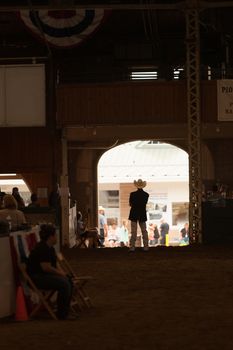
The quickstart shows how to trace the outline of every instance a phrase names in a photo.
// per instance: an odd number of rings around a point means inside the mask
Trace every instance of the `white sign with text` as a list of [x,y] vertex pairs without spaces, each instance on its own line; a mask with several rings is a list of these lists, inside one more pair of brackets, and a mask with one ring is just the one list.
[[233,119],[233,80],[229,79],[224,79],[222,80],[218,80],[217,85],[217,93],[218,113],[218,120],[221,121],[232,121]]

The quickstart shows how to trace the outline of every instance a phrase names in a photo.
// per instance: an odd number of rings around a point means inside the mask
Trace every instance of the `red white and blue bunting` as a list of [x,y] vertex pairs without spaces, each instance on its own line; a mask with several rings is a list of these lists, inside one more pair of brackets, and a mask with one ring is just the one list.
[[66,10],[50,11],[46,10],[32,11],[24,10],[20,11],[20,16],[25,25],[29,28],[31,32],[47,42],[51,45],[57,48],[66,48],[78,45],[89,36],[94,33],[101,24],[107,12],[103,9],[76,9],[74,10]]

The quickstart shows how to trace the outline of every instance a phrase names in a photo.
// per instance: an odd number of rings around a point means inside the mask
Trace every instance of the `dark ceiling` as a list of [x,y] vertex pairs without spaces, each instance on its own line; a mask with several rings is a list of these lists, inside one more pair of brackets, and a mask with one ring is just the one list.
[[[145,1],[66,1],[66,6],[73,5],[87,8],[92,6],[101,7],[105,6],[108,10],[106,18],[97,31],[76,47],[63,49],[54,48],[47,43],[37,39],[26,27],[17,14],[20,7],[30,9],[53,8],[58,9],[65,1],[10,1],[0,1],[0,42],[1,62],[5,63],[12,62],[16,56],[20,61],[24,57],[45,57],[49,56],[60,71],[60,80],[65,81],[99,81],[124,79],[132,67],[141,67],[156,66],[165,79],[169,77],[169,70],[179,66],[184,66],[186,58],[185,47],[185,14],[184,5],[177,1],[152,1]],[[233,12],[232,1],[223,1],[221,7],[202,9],[200,13],[201,55],[201,65],[205,67],[209,66],[216,70],[226,67],[230,69],[233,63]],[[206,1],[205,3],[219,5],[221,2]],[[160,4],[168,9],[155,9]],[[172,8],[179,3],[179,9]],[[229,2],[229,7],[224,6]]]

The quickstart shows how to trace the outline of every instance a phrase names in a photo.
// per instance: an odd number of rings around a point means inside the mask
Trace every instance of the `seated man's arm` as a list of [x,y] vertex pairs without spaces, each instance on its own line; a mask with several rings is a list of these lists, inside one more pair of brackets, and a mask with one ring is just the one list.
[[62,276],[66,276],[65,272],[61,269],[53,267],[50,262],[41,262],[40,264],[43,271],[47,273],[51,273],[56,274]]

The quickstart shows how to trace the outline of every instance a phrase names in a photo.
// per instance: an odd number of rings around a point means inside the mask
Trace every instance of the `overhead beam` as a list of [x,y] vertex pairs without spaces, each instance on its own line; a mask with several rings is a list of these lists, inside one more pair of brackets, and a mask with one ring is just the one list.
[[[188,128],[186,123],[179,123],[177,124],[169,124],[163,125],[159,124],[147,125],[123,125],[91,126],[87,127],[77,126],[68,126],[63,129],[63,136],[69,141],[79,142],[84,143],[88,142],[100,145],[101,140],[106,145],[110,145],[114,142],[108,140],[123,140],[131,138],[131,140],[140,139],[151,139],[176,141],[179,140],[186,140],[187,136]],[[233,132],[233,122],[202,123],[201,124],[201,134],[203,140],[212,139],[223,139],[232,138]]]
[[[97,4],[93,3],[78,4],[78,3],[74,4],[73,6],[64,4],[54,4],[42,5],[36,4],[38,5],[33,5],[33,10],[74,10],[75,8],[84,9],[94,9],[119,10],[184,10],[187,6],[185,1],[181,1],[176,3],[165,4],[161,2],[162,3],[149,3],[139,4],[125,3],[123,0],[122,3],[112,4],[101,3]],[[233,1],[221,1],[215,2],[199,1],[199,9],[222,8],[226,8],[233,7]],[[0,6],[0,12],[18,11],[23,10],[30,10],[32,6],[28,5],[14,5]]]
[[122,125],[100,126],[93,126],[87,127],[77,126],[65,127],[63,130],[63,136],[69,141],[75,141],[84,142],[89,141],[98,143],[102,140],[116,140],[129,139],[129,135],[131,135],[133,140],[138,139],[169,139],[173,140],[184,139],[187,134],[187,124],[179,124],[179,126],[174,129],[174,124],[170,124],[162,125],[157,124],[155,125]]
[[200,8],[204,9],[217,8],[226,8],[233,7],[233,1],[224,1],[214,2],[200,1]]
[[[74,4],[73,6],[63,4],[57,5],[48,4],[50,5],[33,5],[33,10],[74,10],[75,8],[82,9],[94,9],[117,10],[150,10],[148,9],[155,10],[178,10],[183,7],[183,2],[179,2],[175,4],[133,4],[128,3],[116,4],[105,4],[107,3],[99,4],[92,3],[78,4]],[[0,6],[0,11],[11,11],[30,10],[31,6],[27,5],[15,6]]]

